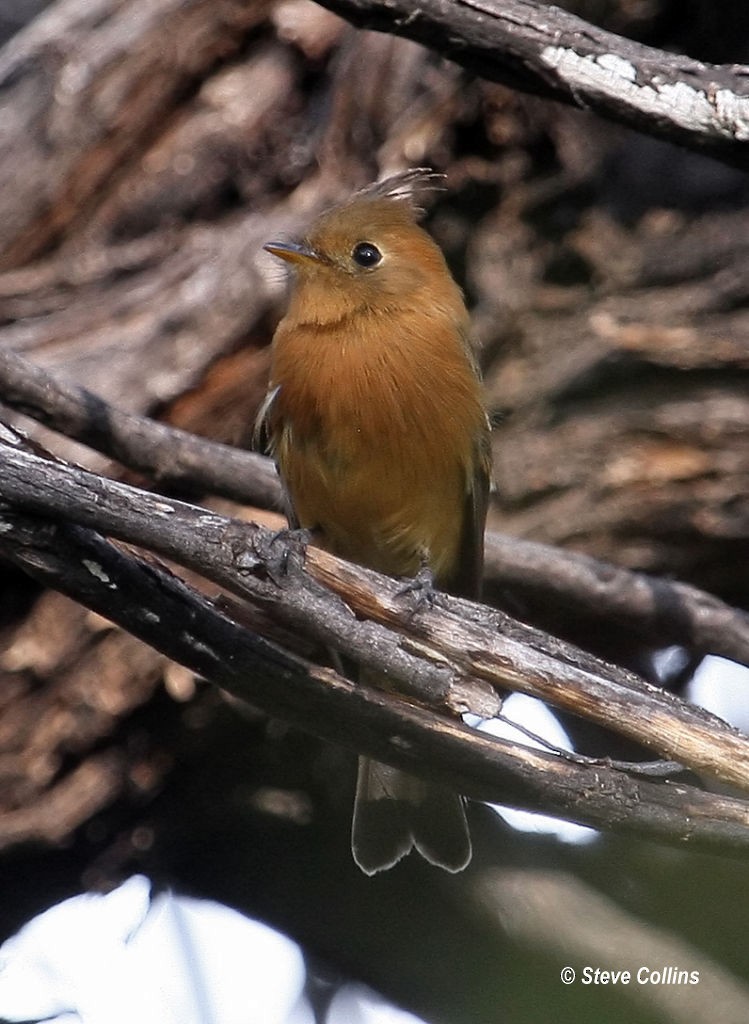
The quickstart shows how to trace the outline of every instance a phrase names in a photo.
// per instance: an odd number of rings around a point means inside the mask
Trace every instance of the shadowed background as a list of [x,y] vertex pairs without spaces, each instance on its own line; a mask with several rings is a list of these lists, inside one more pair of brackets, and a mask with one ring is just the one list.
[[[126,408],[217,439],[246,445],[265,386],[268,343],[284,305],[284,280],[260,248],[267,239],[293,233],[323,206],[383,173],[423,164],[447,172],[447,185],[426,218],[469,301],[494,424],[494,528],[696,584],[746,608],[749,543],[749,337],[747,254],[749,190],[745,173],[573,110],[481,81],[412,42],[354,29],[313,2],[139,0],[44,4],[5,2],[0,30],[9,39],[0,58],[0,343]],[[561,989],[558,967],[567,960],[557,920],[579,915],[551,898],[547,875],[527,876],[528,910],[523,923],[487,913],[486,878],[518,908],[518,871],[572,874],[634,916],[669,932],[745,981],[742,864],[608,837],[581,848],[514,832],[481,807],[471,815],[478,855],[470,874],[448,880],[415,863],[374,882],[361,877],[350,862],[347,837],[355,768],[349,755],[250,713],[108,624],[2,565],[0,577],[0,931],[4,938],[32,914],[84,886],[108,887],[138,869],[158,882],[225,901],[303,941],[316,971],[326,979],[361,978],[431,1021],[548,1020],[634,1020],[626,992]],[[747,61],[747,13],[702,2],[590,2],[565,6],[615,32],[706,61]],[[592,629],[555,605],[500,592],[487,595],[513,613],[656,679],[649,652],[613,620]],[[56,439],[55,450],[100,470],[102,458]],[[551,936],[533,926],[532,893],[544,893]],[[678,688],[694,667],[687,650],[662,681]],[[620,749],[576,726],[583,747],[618,757]],[[638,1021],[671,1020],[665,1009],[637,1004]]]

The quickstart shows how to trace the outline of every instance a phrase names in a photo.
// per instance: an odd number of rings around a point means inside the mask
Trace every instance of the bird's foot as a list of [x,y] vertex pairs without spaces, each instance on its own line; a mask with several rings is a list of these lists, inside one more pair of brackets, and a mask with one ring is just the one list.
[[300,572],[303,568],[307,546],[312,542],[313,535],[311,531],[303,528],[290,528],[286,527],[271,534],[264,533],[254,544],[256,552],[262,560],[268,575],[277,586],[283,586],[290,577]]
[[430,567],[424,563],[418,571],[415,576],[403,582],[396,592],[396,596],[413,595],[413,605],[410,613],[412,616],[427,609],[434,607],[438,599],[438,592],[435,586],[433,573]]

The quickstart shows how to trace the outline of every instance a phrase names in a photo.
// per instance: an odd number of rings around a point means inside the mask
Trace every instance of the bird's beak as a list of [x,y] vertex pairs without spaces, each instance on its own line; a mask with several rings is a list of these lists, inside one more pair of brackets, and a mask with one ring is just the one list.
[[263,247],[266,251],[279,258],[292,264],[297,263],[319,262],[320,259],[319,254],[304,244],[289,242],[274,241],[266,243]]

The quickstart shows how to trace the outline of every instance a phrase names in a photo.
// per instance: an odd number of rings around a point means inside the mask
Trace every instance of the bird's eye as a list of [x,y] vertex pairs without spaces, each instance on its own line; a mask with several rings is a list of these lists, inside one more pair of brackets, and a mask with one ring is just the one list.
[[364,268],[372,268],[378,265],[382,259],[382,255],[379,249],[373,243],[367,242],[360,242],[352,249],[352,257],[355,263]]

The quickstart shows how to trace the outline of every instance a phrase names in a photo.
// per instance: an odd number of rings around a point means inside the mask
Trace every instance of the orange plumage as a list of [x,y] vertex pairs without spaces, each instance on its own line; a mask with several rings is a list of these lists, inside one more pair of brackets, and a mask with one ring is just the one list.
[[[274,337],[267,421],[272,448],[291,504],[292,521],[317,533],[322,544],[343,557],[392,575],[411,576],[428,567],[441,588],[476,597],[480,584],[489,464],[489,431],[477,373],[468,342],[468,318],[461,293],[449,273],[441,251],[416,221],[415,192],[430,185],[430,175],[412,170],[356,193],[349,201],[318,218],[301,243],[268,243],[266,249],[295,266],[296,276],[287,313]],[[353,837],[354,858],[368,874],[394,864],[413,844],[430,860],[453,871],[462,868],[471,855],[460,799],[443,789],[362,758]],[[382,800],[393,797],[392,814]]]

